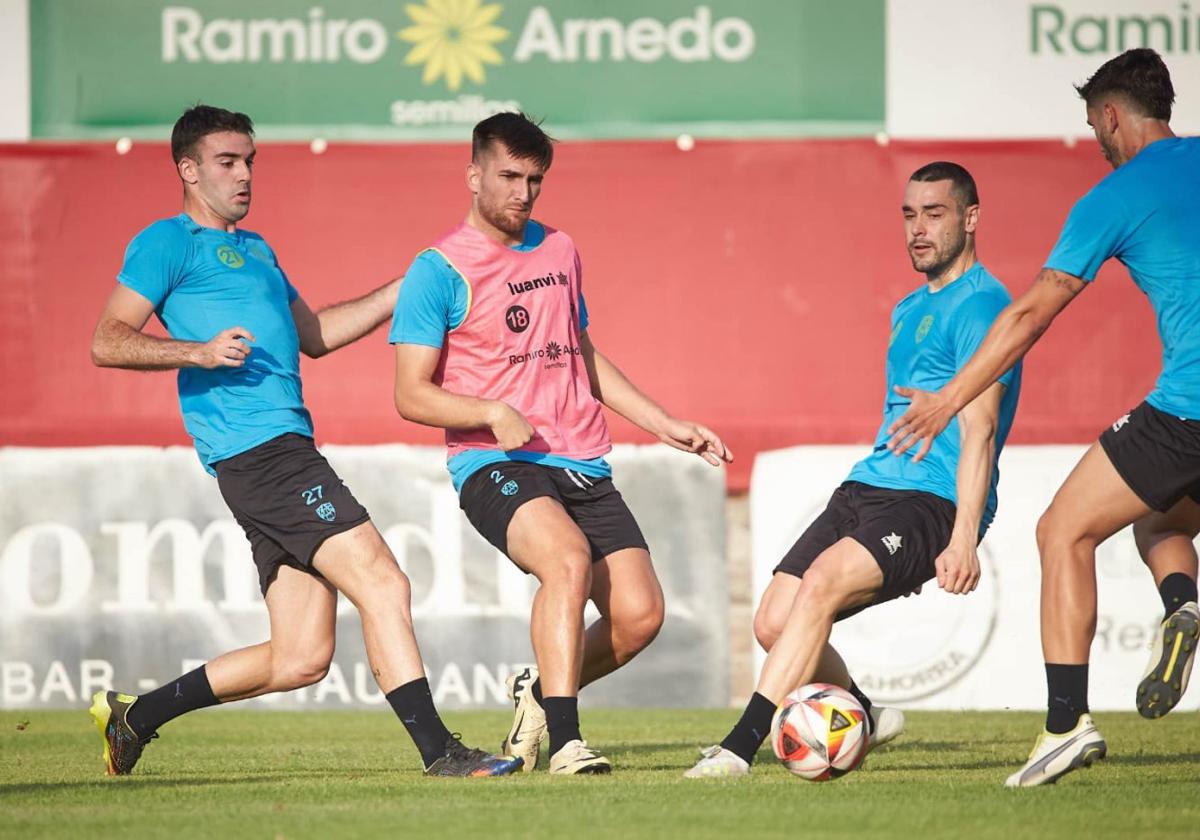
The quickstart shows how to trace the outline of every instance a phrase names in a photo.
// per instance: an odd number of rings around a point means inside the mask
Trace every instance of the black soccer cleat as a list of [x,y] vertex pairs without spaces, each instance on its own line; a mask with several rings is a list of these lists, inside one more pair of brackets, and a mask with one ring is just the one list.
[[447,741],[445,754],[436,760],[423,771],[425,776],[458,777],[485,777],[509,775],[519,770],[523,764],[523,759],[516,757],[491,755],[481,750],[467,747],[462,743],[460,734],[454,733]]
[[1136,707],[1143,717],[1153,719],[1163,716],[1178,704],[1186,690],[1200,637],[1200,610],[1195,602],[1188,602],[1165,618],[1155,638],[1149,666],[1137,690]]
[[104,740],[104,757],[107,774],[111,776],[128,775],[136,764],[149,741],[158,737],[157,731],[144,738],[138,738],[127,722],[128,711],[136,701],[137,697],[110,691],[101,691],[94,694],[90,712]]

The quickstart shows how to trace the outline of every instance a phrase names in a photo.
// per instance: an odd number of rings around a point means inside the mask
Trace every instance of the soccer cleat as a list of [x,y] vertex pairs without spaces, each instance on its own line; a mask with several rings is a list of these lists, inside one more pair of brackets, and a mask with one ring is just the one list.
[[547,728],[545,712],[533,695],[532,687],[538,678],[538,670],[532,666],[510,675],[506,681],[509,698],[513,701],[515,712],[514,720],[507,737],[501,744],[501,753],[523,758],[523,771],[531,772],[539,762],[540,745],[545,737]]
[[902,711],[895,708],[872,705],[870,714],[873,725],[868,744],[868,749],[874,749],[889,743],[904,732],[905,724],[905,717]]
[[1094,761],[1106,758],[1107,746],[1089,714],[1081,714],[1078,724],[1069,733],[1055,734],[1044,731],[1040,734],[1026,763],[1020,770],[1008,777],[1005,784],[1009,787],[1029,787],[1044,784],[1052,784],[1065,774],[1081,767],[1090,767]]
[[745,776],[750,773],[750,765],[743,759],[735,753],[719,745],[714,745],[701,750],[701,760],[684,774],[684,778],[731,778]]
[[1200,609],[1195,602],[1187,602],[1164,619],[1159,633],[1155,635],[1150,663],[1137,689],[1136,706],[1139,714],[1148,719],[1156,719],[1166,714],[1178,704],[1186,690],[1200,636]]
[[556,775],[597,775],[610,773],[612,768],[609,760],[588,747],[586,741],[575,739],[568,742],[550,757],[549,773]]
[[456,777],[485,777],[509,775],[519,770],[522,764],[522,759],[511,756],[495,756],[481,750],[467,747],[461,741],[461,734],[455,733],[446,741],[446,753],[436,760],[423,771],[425,776]]
[[98,691],[93,696],[93,703],[89,710],[104,740],[104,758],[107,774],[111,776],[126,775],[131,772],[149,741],[158,737],[157,731],[145,738],[139,738],[127,722],[127,715],[138,697],[110,691]]

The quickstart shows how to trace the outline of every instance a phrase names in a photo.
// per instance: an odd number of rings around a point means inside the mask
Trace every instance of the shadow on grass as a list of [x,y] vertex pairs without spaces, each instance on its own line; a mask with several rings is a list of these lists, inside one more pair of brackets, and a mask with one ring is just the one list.
[[194,774],[163,776],[140,774],[122,778],[102,777],[81,781],[55,781],[0,784],[0,799],[11,795],[54,793],[104,789],[107,795],[118,795],[122,792],[132,795],[151,790],[189,789],[206,787],[268,785],[313,779],[326,783],[334,780],[349,781],[367,781],[392,777],[396,772],[394,768],[340,768],[336,770],[325,768],[308,768],[291,771],[214,776],[209,774]]

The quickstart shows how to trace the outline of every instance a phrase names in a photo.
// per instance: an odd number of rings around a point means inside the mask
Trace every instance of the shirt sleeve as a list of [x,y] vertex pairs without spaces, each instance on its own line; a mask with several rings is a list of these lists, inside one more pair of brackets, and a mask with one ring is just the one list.
[[578,279],[579,287],[577,306],[580,332],[587,330],[590,320],[582,288],[582,270],[581,259],[576,251],[575,260],[575,265],[576,275]]
[[1106,260],[1118,254],[1130,230],[1129,215],[1119,197],[1102,183],[1078,200],[1070,212],[1054,248],[1044,264],[1045,268],[1054,269],[1090,282]]
[[406,343],[441,348],[444,344],[446,332],[461,325],[467,314],[469,299],[466,281],[438,252],[430,250],[418,254],[401,282],[388,339],[391,344]]
[[[974,354],[982,342],[999,313],[1008,305],[1008,301],[1001,294],[981,293],[971,295],[959,308],[955,315],[955,319],[953,335],[956,370],[961,370]],[[997,380],[1006,387],[1011,387],[1016,371],[1015,364]]]
[[146,298],[157,309],[182,279],[190,245],[190,234],[168,221],[156,223],[139,233],[127,247],[122,267],[117,277],[118,282]]

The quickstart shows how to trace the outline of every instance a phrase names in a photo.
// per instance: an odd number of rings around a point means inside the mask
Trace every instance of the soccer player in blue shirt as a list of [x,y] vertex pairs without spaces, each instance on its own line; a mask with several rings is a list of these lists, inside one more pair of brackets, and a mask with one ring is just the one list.
[[1095,550],[1100,543],[1132,523],[1167,613],[1154,644],[1151,660],[1135,695],[1142,716],[1156,718],[1176,706],[1186,687],[1200,633],[1194,549],[1181,543],[1200,517],[1200,139],[1176,137],[1169,126],[1174,92],[1167,66],[1153,49],[1133,49],[1107,62],[1078,90],[1101,151],[1114,170],[1073,206],[1055,247],[1031,288],[1001,314],[971,362],[941,389],[901,388],[898,392],[913,399],[910,409],[893,425],[889,446],[898,454],[919,443],[919,458],[954,415],[1031,348],[1052,321],[1094,278],[1102,263],[1113,257],[1123,263],[1154,309],[1163,346],[1163,370],[1146,400],[1106,428],[1065,481],[1036,527],[1042,570],[1041,620],[1048,689],[1047,722],[1025,765],[1006,780],[1012,788],[1045,784],[1105,756],[1107,747],[1088,712],[1087,683],[1089,653],[1097,621]]
[[975,589],[981,573],[976,549],[996,511],[997,460],[1013,421],[1020,389],[1020,364],[1013,367],[966,408],[950,433],[938,439],[926,460],[895,459],[887,452],[888,427],[907,404],[892,392],[896,382],[917,382],[928,388],[941,388],[972,355],[996,317],[1011,301],[1006,289],[976,259],[975,242],[980,204],[975,181],[961,165],[938,161],[915,171],[907,186],[902,207],[909,255],[914,269],[925,274],[927,283],[902,299],[892,312],[883,418],[872,452],[857,464],[821,513],[778,564],[755,617],[755,634],[768,653],[756,690],[738,722],[720,744],[705,749],[699,762],[684,775],[693,778],[744,776],[769,730],[776,707],[794,687],[815,681],[839,685],[854,694],[866,709],[870,748],[891,741],[904,729],[901,711],[874,706],[853,681],[829,640],[833,622],[876,604],[910,594],[934,577],[946,592],[965,595]]
[[[206,471],[216,476],[221,493],[250,541],[270,621],[268,641],[225,654],[141,696],[98,691],[90,709],[103,737],[108,774],[127,775],[162,724],[194,709],[310,685],[324,678],[333,657],[338,591],[359,609],[368,659],[378,684],[419,749],[428,776],[504,776],[519,768],[522,761],[469,749],[447,730],[435,709],[411,623],[409,582],[366,512],[314,446],[312,421],[302,399],[298,353],[316,358],[365,336],[391,316],[400,281],[392,282],[360,298],[312,312],[288,280],[266,240],[237,226],[249,211],[255,150],[252,121],[246,115],[199,104],[185,112],[174,126],[170,146],[183,188],[183,212],[145,228],[129,245],[117,284],[98,322],[92,345],[92,360],[99,366],[143,370],[178,370],[178,391],[184,422]],[[171,336],[162,340],[141,332],[153,313]]]

